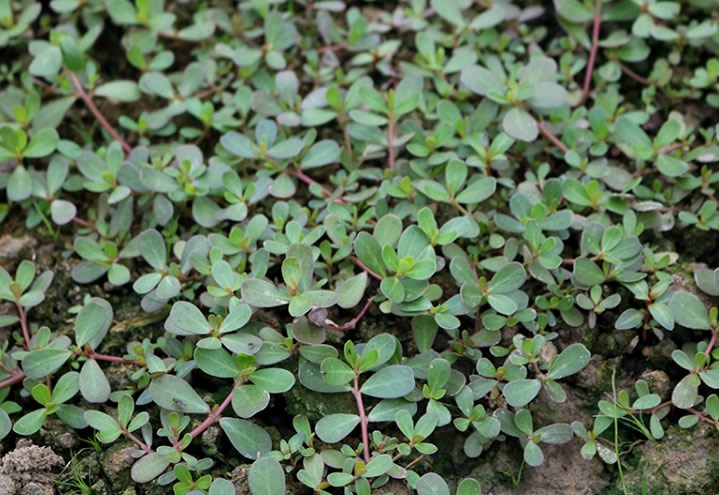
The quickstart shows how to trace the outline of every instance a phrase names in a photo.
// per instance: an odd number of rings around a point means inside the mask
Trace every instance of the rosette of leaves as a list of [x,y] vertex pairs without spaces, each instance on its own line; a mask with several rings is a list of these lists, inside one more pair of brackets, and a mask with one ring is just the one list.
[[124,153],[121,146],[117,141],[113,141],[105,150],[102,158],[95,153],[87,150],[80,153],[76,160],[77,167],[85,179],[83,186],[86,190],[97,193],[108,193],[108,204],[115,204],[127,198],[132,192],[128,186],[121,183],[121,178],[123,173]]
[[682,409],[688,409],[694,406],[699,400],[699,388],[702,383],[712,389],[719,389],[719,369],[713,347],[717,337],[719,325],[717,318],[718,310],[715,306],[708,311],[700,300],[693,294],[683,291],[678,291],[673,294],[669,303],[669,308],[674,317],[674,321],[680,325],[692,329],[710,331],[712,335],[709,344],[701,344],[696,352],[688,353],[682,350],[675,350],[672,354],[672,360],[689,373],[682,378],[675,387],[672,393],[672,403]]
[[15,202],[25,201],[33,194],[33,180],[28,169],[23,160],[43,158],[53,153],[58,145],[60,139],[56,130],[51,128],[40,129],[32,134],[29,139],[25,131],[21,129],[14,129],[10,127],[1,127],[0,132],[0,161],[12,161],[16,162],[12,172],[7,180],[6,191],[8,199]]
[[208,234],[208,240],[211,248],[217,249],[221,252],[223,256],[228,257],[230,265],[243,268],[247,258],[257,251],[259,241],[269,226],[269,220],[262,214],[253,216],[251,220],[244,225],[233,226],[227,236],[221,233],[215,232]]
[[159,223],[163,224],[173,216],[173,203],[192,200],[192,216],[197,223],[207,228],[213,227],[222,221],[226,212],[207,196],[212,192],[223,189],[224,174],[230,169],[227,165],[219,161],[212,161],[209,165],[205,165],[202,151],[196,145],[178,145],[174,150],[173,155],[164,155],[161,165],[150,166],[146,164],[139,165],[136,170],[138,181],[151,191],[167,196],[171,202],[163,202],[154,206],[154,210],[158,217]]
[[519,378],[508,381],[501,390],[508,404],[514,407],[524,407],[535,398],[543,387],[550,398],[556,402],[565,402],[566,394],[557,380],[577,373],[586,367],[589,362],[591,355],[584,345],[577,343],[571,344],[555,357],[548,362],[542,358],[543,348],[546,344],[546,339],[539,334],[532,338],[515,337],[514,342],[516,350],[509,355],[508,359],[514,366],[528,367],[534,371],[535,378]]
[[615,322],[615,329],[623,330],[641,327],[651,328],[654,333],[661,338],[663,330],[673,330],[675,325],[674,317],[669,305],[672,293],[668,290],[673,280],[668,275],[657,274],[658,282],[650,288],[645,280],[625,285],[634,295],[636,299],[645,302],[645,309],[627,308]]
[[[447,165],[445,171],[445,180],[444,185],[435,180],[423,179],[417,182],[416,188],[424,195],[434,201],[450,204],[462,212],[463,205],[467,205],[470,211],[480,203],[488,199],[495,193],[497,181],[492,177],[477,177],[475,181],[468,174],[469,169],[465,163],[459,160],[451,160]],[[477,227],[473,226],[474,235],[470,234],[471,230],[465,233],[473,238],[477,233]]]
[[544,461],[544,455],[539,444],[563,444],[569,442],[573,437],[572,427],[568,424],[551,424],[535,430],[531,412],[525,409],[521,409],[515,413],[501,409],[495,414],[501,425],[501,431],[509,436],[518,438],[523,446],[523,458],[528,465],[534,467],[542,465]]
[[[309,169],[326,165],[335,161],[339,158],[340,151],[337,144],[329,140],[322,140],[315,143],[317,133],[313,130],[305,135],[304,139],[295,136],[284,139],[279,137],[277,124],[271,120],[262,120],[255,128],[254,142],[245,135],[234,131],[225,134],[219,139],[223,149],[236,159],[257,161],[264,162],[265,169],[257,177],[273,177],[267,188],[270,195],[279,198],[290,198],[296,193],[296,186],[290,176],[297,175],[290,166],[294,159],[302,154],[301,159],[297,160],[300,169]],[[303,149],[307,149],[306,153],[302,153]]]
[[638,122],[629,117],[621,117],[616,122],[614,128],[614,140],[617,144],[628,156],[644,162],[653,161],[657,171],[666,178],[672,179],[680,177],[689,171],[690,166],[680,153],[671,151],[678,140],[683,139],[686,133],[686,125],[678,118],[671,118],[666,120],[652,140],[640,126],[642,121]]
[[[53,279],[53,272],[49,271],[45,271],[38,276],[35,264],[27,260],[22,260],[17,267],[13,278],[4,268],[0,267],[0,300],[10,301],[27,310],[32,308],[43,302],[46,296],[46,293]],[[17,317],[10,315],[4,315],[0,317],[1,326],[6,326],[14,323],[18,321]]]
[[463,303],[469,308],[474,310],[486,304],[502,315],[510,315],[516,312],[522,305],[526,306],[526,294],[520,290],[527,278],[526,271],[520,263],[514,262],[507,263],[496,272],[489,281],[484,277],[479,277],[468,259],[464,257],[458,256],[453,258],[450,264],[450,270],[455,280],[460,286],[460,293]]
[[153,300],[166,301],[178,295],[182,289],[188,272],[192,269],[191,261],[194,255],[201,256],[206,255],[209,250],[207,240],[200,236],[195,236],[181,246],[181,255],[179,263],[169,262],[167,254],[168,250],[164,237],[155,229],[148,229],[137,236],[123,251],[127,255],[140,255],[154,271],[144,274],[135,280],[132,287],[135,292]]
[[210,315],[208,319],[194,304],[184,301],[175,302],[164,325],[165,329],[172,334],[180,336],[194,336],[201,337],[195,344],[198,348],[212,350],[224,347],[233,352],[247,354],[256,354],[262,346],[262,340],[252,333],[238,332],[249,323],[252,315],[251,308],[235,299],[230,305],[228,312],[224,317],[219,315]]
[[507,72],[501,61],[494,57],[488,57],[485,62],[487,66],[471,65],[463,68],[461,74],[461,83],[472,92],[489,99],[499,106],[507,109],[502,120],[502,129],[511,137],[522,141],[533,142],[539,135],[539,128],[536,118],[529,112],[542,113],[564,106],[566,98],[566,90],[557,81],[557,63],[547,56],[536,56],[518,70]]
[[641,244],[635,234],[641,232],[642,226],[636,224],[636,216],[631,212],[625,218],[625,225],[621,227],[616,225],[606,228],[597,223],[592,222],[586,226],[581,239],[582,256],[574,260],[572,280],[577,287],[589,287],[602,284],[609,280],[616,280],[623,283],[634,283],[646,277],[639,270],[642,264],[642,249]]
[[577,294],[576,301],[577,306],[589,312],[588,321],[590,328],[595,328],[597,321],[597,317],[602,314],[607,310],[618,306],[621,301],[621,296],[618,294],[612,294],[606,297],[603,297],[601,286],[593,286],[590,290],[588,296],[584,294]]
[[77,236],[74,241],[73,245],[75,252],[84,260],[73,267],[72,275],[73,280],[78,283],[91,283],[106,275],[110,283],[116,286],[125,285],[130,279],[130,271],[125,265],[120,263],[122,259],[132,257],[131,253],[125,250],[120,251],[117,244],[111,240],[103,239],[96,240],[91,237]]
[[314,308],[328,308],[337,303],[338,297],[336,292],[319,288],[313,280],[313,272],[314,261],[311,248],[304,244],[292,244],[287,252],[287,257],[283,260],[281,268],[283,283],[279,286],[263,279],[249,278],[243,281],[240,286],[242,301],[252,306],[260,308],[268,308],[289,305],[289,311],[292,316],[297,317],[304,315]]
[[[660,421],[670,413],[669,403],[663,403],[659,395],[651,392],[647,383],[643,380],[638,380],[634,387],[637,397],[632,401],[630,394],[626,389],[614,394],[611,401],[602,399],[598,404],[601,414],[596,418],[592,432],[580,436],[588,442],[583,446],[582,453],[585,458],[591,458],[599,449],[601,458],[609,463],[616,462],[616,455],[609,455],[598,448],[599,444],[596,437],[615,421],[620,421],[627,424],[642,433],[648,440],[658,440],[663,438],[665,431]],[[647,424],[647,414],[649,419]]]
[[475,404],[475,396],[474,392],[470,386],[465,386],[454,397],[455,402],[462,415],[454,418],[453,423],[454,427],[461,432],[472,431],[465,440],[463,447],[464,453],[470,458],[475,458],[479,456],[500,433],[501,426],[499,420],[495,417],[481,404]]
[[49,416],[55,415],[71,427],[81,429],[87,426],[83,416],[84,411],[76,405],[66,404],[79,392],[79,374],[75,372],[67,372],[60,377],[51,391],[44,383],[39,383],[33,386],[30,392],[33,400],[42,407],[32,411],[14,421],[13,430],[16,434],[27,436],[31,435],[40,430]]

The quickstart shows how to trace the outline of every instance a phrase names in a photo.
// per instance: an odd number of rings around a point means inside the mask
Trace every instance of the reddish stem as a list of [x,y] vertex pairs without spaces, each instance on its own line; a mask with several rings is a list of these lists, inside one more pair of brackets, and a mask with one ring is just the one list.
[[[321,190],[323,195],[327,198],[332,197],[332,192],[327,188],[310,177],[305,174],[302,170],[292,170],[292,174],[301,181],[310,186],[315,185],[319,186]],[[333,202],[344,203],[340,198],[336,198]]]
[[85,90],[75,74],[70,71],[69,76],[78,95],[84,102],[89,110],[102,127],[106,130],[111,137],[120,143],[125,152],[129,154],[132,150],[132,148],[120,135],[106,119],[94,104],[91,98]]
[[601,21],[601,16],[602,0],[596,0],[593,26],[592,41],[586,73],[583,88],[582,96],[579,103],[582,104],[588,96],[590,91],[592,78],[598,49],[599,36]]
[[[240,379],[235,382],[231,391],[224,400],[213,412],[209,414],[207,418],[190,432],[190,436],[194,439],[200,435],[208,428],[219,420],[223,411],[230,405],[234,393],[240,385],[244,384],[244,380]],[[179,449],[181,443],[181,439],[175,443],[173,447],[177,450]]]
[[83,353],[86,357],[100,361],[114,362],[117,363],[135,365],[140,366],[144,365],[141,362],[133,360],[129,360],[124,358],[115,356],[91,352],[87,353]]
[[676,143],[672,145],[667,146],[659,150],[658,155],[665,155],[682,148],[685,144],[680,142],[681,143]]
[[374,297],[370,297],[361,311],[357,316],[342,326],[338,326],[333,324],[327,327],[332,330],[343,331],[354,329],[357,324],[362,318],[368,310],[374,300]]
[[706,355],[704,356],[709,356],[715,345],[719,334],[719,331],[715,330],[712,331],[712,336],[706,349],[704,353]]
[[154,453],[154,450],[146,444],[140,440],[127,430],[123,427],[122,429],[125,436],[139,447],[148,454]]
[[18,313],[24,341],[24,346],[26,350],[30,349],[31,341],[30,334],[27,321],[27,317],[25,312],[22,306],[18,303],[16,303]]
[[26,376],[24,372],[20,371],[13,374],[8,378],[0,382],[0,390],[13,385],[22,381]]
[[359,386],[359,374],[355,374],[354,383],[352,393],[355,398],[360,418],[361,433],[362,437],[364,459],[365,463],[369,462],[370,458],[369,446],[368,421],[365,411],[361,392]]
[[559,149],[565,154],[569,151],[569,148],[555,135],[546,127],[543,121],[538,121],[538,128],[544,137]]
[[376,279],[382,281],[383,277],[374,272],[363,263],[360,259],[353,255],[352,260],[358,267],[359,267],[371,276]]
[[623,72],[629,77],[643,85],[649,86],[651,83],[649,80],[641,76],[635,72],[627,66],[621,63],[620,62],[620,67]]
[[96,230],[96,229],[95,225],[90,222],[87,221],[75,216],[76,217],[73,217],[71,221],[83,227],[84,227],[88,228],[92,230]]

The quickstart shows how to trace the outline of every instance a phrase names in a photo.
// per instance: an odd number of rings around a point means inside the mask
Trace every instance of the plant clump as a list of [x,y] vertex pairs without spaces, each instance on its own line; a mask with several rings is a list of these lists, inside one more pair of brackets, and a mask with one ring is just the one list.
[[[483,463],[505,457],[491,481],[532,494],[571,448],[571,469],[610,475],[589,487],[636,491],[636,472],[649,473],[650,452],[669,456],[679,428],[713,439],[719,428],[719,265],[718,134],[719,23],[710,0],[578,0],[530,1],[406,0],[382,5],[366,0],[255,0],[230,3],[157,0],[0,0],[0,154],[0,441],[6,446],[28,437],[69,456],[74,478],[57,483],[58,490],[87,492],[106,483],[140,494],[210,495],[357,494],[479,495],[493,491]],[[51,468],[62,461],[45,445],[6,453],[0,469],[1,491],[24,493],[33,483],[50,486]],[[76,460],[80,443],[119,454],[97,484]],[[16,461],[28,449],[47,461],[41,467]],[[688,492],[704,493],[707,484],[687,482]],[[50,433],[63,424],[62,439]]]

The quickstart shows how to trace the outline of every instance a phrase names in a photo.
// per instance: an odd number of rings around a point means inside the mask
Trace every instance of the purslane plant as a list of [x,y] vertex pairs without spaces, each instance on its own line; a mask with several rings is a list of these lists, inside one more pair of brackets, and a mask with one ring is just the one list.
[[[448,473],[432,457],[446,454],[445,433],[460,441],[464,457],[481,462],[492,449],[521,447],[517,465],[540,468],[549,445],[581,439],[581,455],[621,466],[618,436],[658,442],[668,429],[706,424],[719,429],[718,272],[712,236],[719,228],[716,164],[719,160],[719,131],[710,107],[719,106],[719,27],[710,2],[554,0],[552,9],[538,2],[415,1],[371,9],[360,2],[241,2],[238,8],[145,0],[0,2],[0,46],[12,54],[0,69],[0,222],[10,236],[34,235],[42,246],[0,253],[0,325],[8,336],[0,345],[0,441],[35,435],[55,421],[106,445],[123,440],[133,445],[132,481],[170,486],[177,495],[231,495],[230,469],[250,461],[246,484],[254,495],[282,495],[300,484],[309,494],[367,494],[408,489],[423,495],[477,495],[482,492],[475,472]],[[618,356],[669,375],[666,391],[617,369],[634,386],[596,391],[583,370],[594,360],[601,373]],[[574,399],[581,387],[598,397],[591,425],[574,418],[548,419],[541,408]],[[222,431],[213,451],[202,438]],[[634,331],[629,345],[614,331]],[[237,455],[217,455],[224,444]],[[121,322],[130,306],[139,314]],[[111,40],[117,54],[102,48]]]

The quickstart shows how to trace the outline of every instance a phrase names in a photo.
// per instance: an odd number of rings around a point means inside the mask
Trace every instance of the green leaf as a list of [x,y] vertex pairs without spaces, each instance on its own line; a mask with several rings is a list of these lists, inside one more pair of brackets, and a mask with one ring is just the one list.
[[243,302],[255,307],[263,308],[267,308],[285,305],[292,299],[282,292],[273,284],[263,280],[250,278],[242,281],[241,286],[241,294]]
[[69,201],[56,199],[51,202],[51,217],[54,223],[58,225],[64,225],[70,222],[77,215],[77,209],[75,205]]
[[184,301],[179,301],[174,303],[164,326],[165,330],[176,335],[208,335],[213,328],[199,309],[194,304]]
[[587,258],[582,257],[575,259],[573,274],[573,278],[577,285],[584,287],[589,287],[602,284],[605,280],[605,276],[600,267],[593,261]]
[[263,457],[255,461],[250,468],[248,476],[248,483],[250,491],[253,495],[286,495],[285,478],[285,474],[279,462],[275,458],[269,457]]
[[255,371],[249,378],[254,384],[272,394],[277,394],[286,392],[294,386],[295,380],[294,374],[287,370],[279,368],[266,368]]
[[339,442],[352,432],[360,422],[360,417],[353,414],[331,414],[321,418],[316,424],[315,429],[317,435],[324,443],[335,443]]
[[108,401],[111,391],[111,385],[95,359],[88,359],[84,364],[80,372],[79,381],[80,393],[85,400],[91,403],[104,403]]
[[354,242],[354,246],[355,252],[360,260],[371,270],[379,275],[383,276],[386,274],[384,262],[382,258],[382,249],[379,243],[369,234],[365,232],[360,232]]
[[18,202],[26,199],[30,197],[32,190],[32,180],[30,175],[24,166],[18,165],[11,175],[8,182],[6,191],[8,199]]
[[667,304],[656,302],[649,305],[648,309],[653,318],[663,327],[668,330],[673,330],[674,326],[674,318],[672,312]]
[[161,234],[156,229],[150,229],[141,233],[137,238],[139,250],[145,261],[156,270],[161,270],[165,268],[166,260],[165,242]]
[[485,177],[473,182],[462,191],[456,198],[457,202],[464,204],[470,204],[479,203],[487,199],[493,195],[496,190],[496,180],[492,177]]
[[12,430],[12,422],[6,411],[0,407],[0,440],[4,439]]
[[[221,418],[220,425],[234,447],[241,455],[249,459],[257,459],[262,455],[268,453],[272,448],[272,441],[270,436],[264,429],[249,421],[243,419],[229,418]],[[283,481],[285,476],[282,476]]]
[[141,98],[141,93],[136,81],[127,80],[118,80],[102,84],[95,88],[94,95],[102,97],[108,98],[122,102],[133,102]]
[[450,495],[449,487],[442,477],[435,473],[426,473],[417,480],[416,486],[417,494],[420,495]]
[[137,483],[148,483],[164,472],[166,468],[170,465],[170,461],[165,456],[155,453],[150,453],[141,458],[132,466],[131,473],[131,479]]
[[31,351],[23,356],[22,363],[23,370],[28,377],[36,379],[41,379],[57,371],[70,358],[71,354],[70,350],[59,348],[48,348],[34,351]]
[[75,339],[78,346],[83,347],[88,344],[93,350],[97,348],[107,334],[112,323],[113,313],[111,305],[103,299],[97,298],[91,298],[78,314],[75,324]]
[[328,139],[315,143],[305,155],[301,162],[301,169],[309,169],[324,166],[339,160],[340,152],[340,148],[336,141]]
[[512,262],[507,264],[503,267],[493,276],[488,285],[490,293],[495,294],[505,294],[519,289],[524,283],[527,277],[526,272],[522,264],[516,262]]
[[56,149],[60,139],[57,131],[53,128],[44,128],[33,134],[28,144],[23,153],[24,158],[41,158],[49,155]]
[[241,371],[236,361],[228,352],[221,348],[213,349],[196,348],[194,355],[195,361],[198,367],[204,372],[211,376],[219,378],[235,378]]
[[415,388],[415,382],[413,370],[407,366],[401,365],[392,365],[384,368],[375,373],[363,384],[360,390],[363,394],[377,398],[397,398],[405,396]]
[[502,94],[506,93],[506,88],[503,82],[492,72],[481,66],[469,66],[462,70],[460,80],[469,90],[477,94],[485,96],[490,92]]
[[514,107],[507,112],[503,118],[502,125],[505,132],[510,136],[516,139],[527,142],[531,142],[536,140],[539,134],[538,124],[535,119],[528,113],[520,108]]
[[42,408],[26,414],[16,421],[13,426],[13,430],[16,434],[26,436],[32,435],[41,429],[46,419],[46,409]]
[[555,358],[550,367],[548,373],[552,379],[557,380],[576,373],[585,368],[589,362],[592,354],[581,343],[574,343],[567,347]]
[[671,399],[673,404],[680,409],[688,409],[693,407],[698,398],[698,388],[701,382],[699,377],[694,374],[690,374],[681,379],[673,390]]
[[342,386],[353,380],[355,376],[354,370],[342,360],[332,357],[328,357],[322,361],[321,368],[324,379],[328,384],[336,386]]
[[389,300],[396,304],[401,304],[405,298],[405,289],[401,281],[395,277],[386,277],[380,283],[380,290]]
[[235,392],[232,398],[232,406],[234,411],[240,418],[249,419],[265,409],[266,409],[270,401],[270,394],[265,390],[255,385],[241,385]]
[[541,383],[535,379],[515,379],[506,384],[503,389],[502,392],[506,399],[508,404],[514,407],[523,407],[534,399],[541,389]]
[[351,308],[359,304],[365,292],[368,282],[368,276],[366,272],[361,272],[360,274],[353,276],[338,283],[336,288],[337,292],[337,305],[344,309]]
[[152,380],[149,387],[149,393],[155,403],[161,407],[170,411],[180,412],[188,414],[201,414],[209,412],[209,407],[195,391],[190,384],[181,378],[174,375],[163,375]]
[[456,495],[481,495],[481,487],[479,482],[471,478],[467,478],[462,480],[459,484],[457,488]]
[[694,295],[685,291],[679,291],[673,294],[668,306],[674,317],[675,322],[685,327],[694,329],[705,330],[711,329],[711,321],[707,310],[703,303]]
[[544,456],[542,450],[535,442],[531,441],[527,443],[524,449],[524,460],[528,465],[533,467],[537,467],[543,464],[544,460]]

